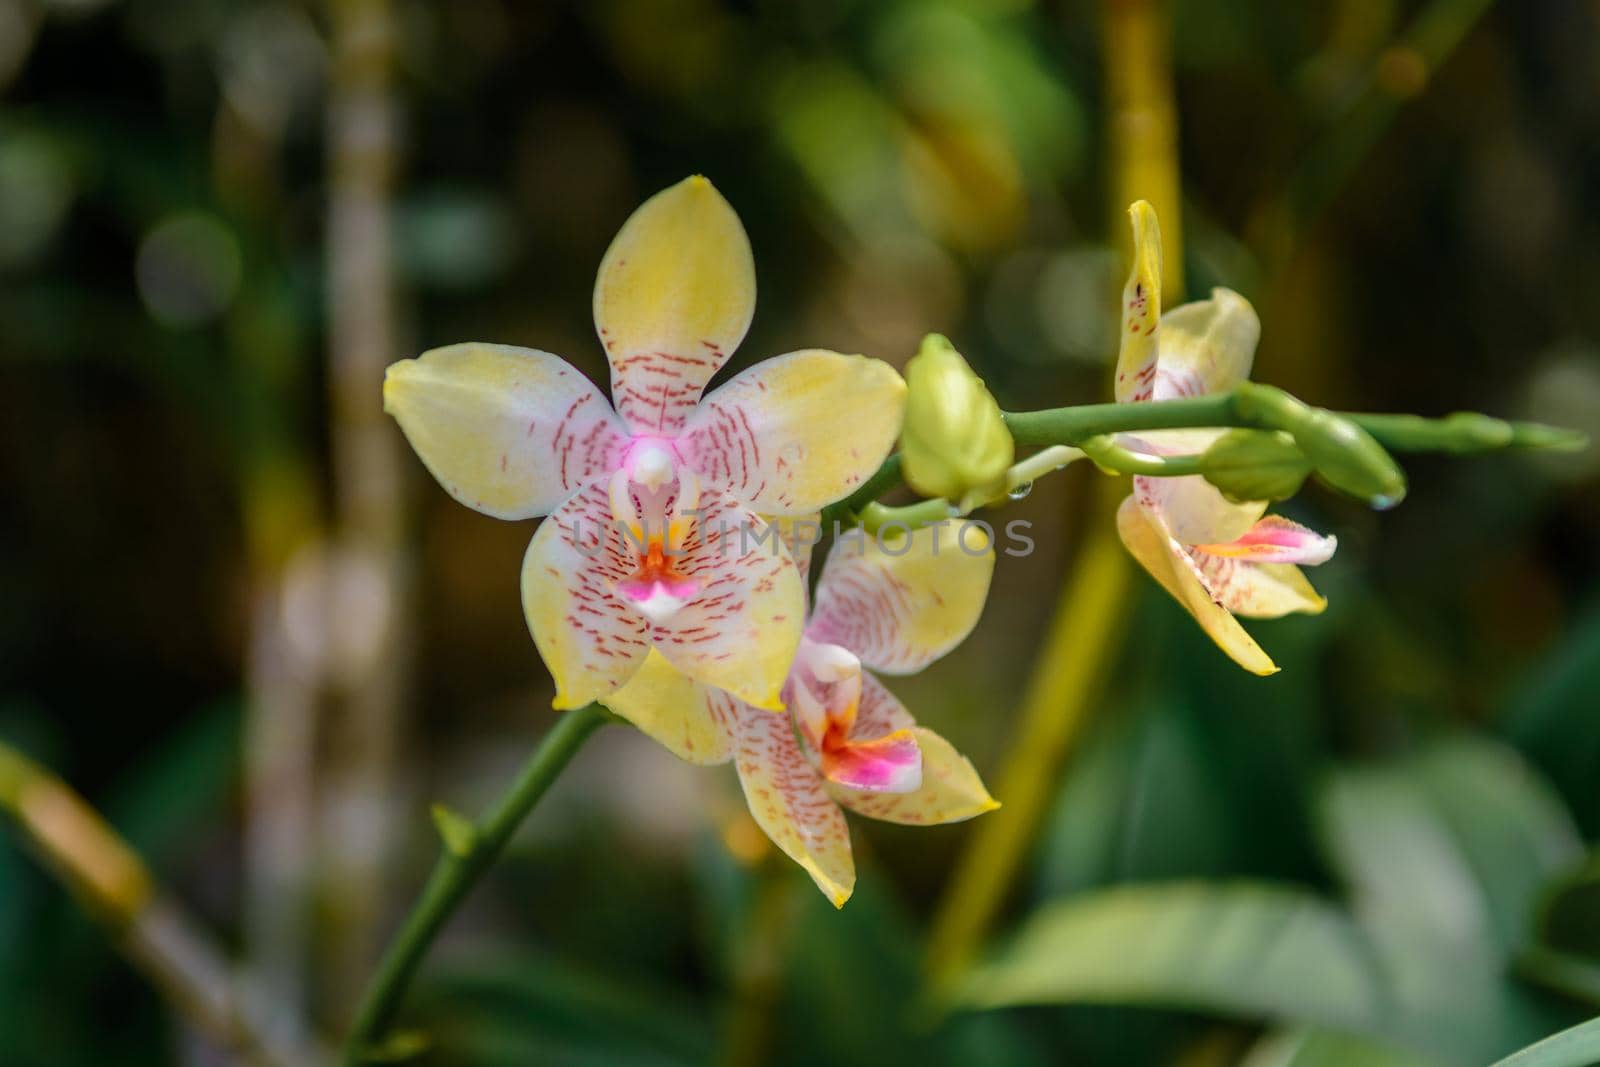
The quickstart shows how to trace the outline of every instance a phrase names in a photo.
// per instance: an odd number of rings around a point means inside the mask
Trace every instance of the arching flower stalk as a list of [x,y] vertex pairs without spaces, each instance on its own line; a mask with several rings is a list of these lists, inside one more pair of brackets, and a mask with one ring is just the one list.
[[[1256,674],[1273,674],[1278,668],[1234,616],[1274,618],[1293,613],[1320,613],[1326,605],[1296,565],[1318,565],[1332,557],[1337,540],[1280,517],[1265,515],[1267,501],[1232,502],[1200,474],[1180,477],[1134,477],[1134,490],[1118,511],[1118,530],[1131,555],[1194,617],[1218,646],[1240,665]],[[1134,264],[1123,295],[1122,337],[1115,388],[1120,403],[1170,400],[1225,392],[1247,381],[1260,331],[1259,319],[1250,303],[1234,291],[1217,287],[1209,300],[1188,303],[1161,314],[1161,238],[1153,208],[1142,200],[1130,208],[1135,244]],[[1225,431],[1199,429],[1146,432],[1122,438],[1130,449],[1157,455],[1202,454]]]
[[[843,808],[873,818],[914,826],[962,821],[997,807],[971,764],[938,734],[918,725],[902,703],[865,668],[888,674],[914,674],[946,654],[974,628],[986,598],[994,563],[993,546],[981,525],[963,525],[953,531],[937,527],[867,536],[859,530],[835,543],[819,580],[816,598],[782,693],[791,715],[775,716],[716,688],[686,678],[655,654],[632,681],[605,704],[682,758],[702,765],[734,761],[752,816],[774,843],[806,870],[835,906],[842,906],[853,891],[855,873]],[[809,568],[809,540],[789,537],[797,577]]]
[[594,293],[594,319],[610,365],[614,408],[582,373],[549,352],[473,342],[438,348],[388,369],[384,402],[431,473],[458,501],[493,517],[515,520],[547,515],[528,548],[522,574],[522,598],[531,633],[556,682],[556,708],[576,708],[618,690],[654,653],[685,674],[760,708],[781,709],[780,690],[799,640],[805,599],[801,579],[772,538],[765,516],[804,515],[846,495],[884,460],[899,430],[905,386],[894,369],[879,361],[820,350],[800,351],[759,363],[704,397],[704,388],[742,340],[754,314],[755,276],[749,240],[735,212],[705,178],[696,176],[655,195],[627,220],[601,262]]

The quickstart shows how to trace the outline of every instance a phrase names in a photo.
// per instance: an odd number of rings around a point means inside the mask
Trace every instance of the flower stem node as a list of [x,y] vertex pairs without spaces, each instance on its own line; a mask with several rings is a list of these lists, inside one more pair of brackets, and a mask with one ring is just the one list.
[[464,857],[470,855],[477,843],[477,832],[473,823],[464,816],[440,802],[431,807],[431,813],[437,830],[447,851],[453,856]]
[[905,481],[924,496],[958,500],[975,491],[995,495],[1003,493],[1005,476],[1014,459],[1014,444],[996,401],[960,353],[941,335],[929,334],[906,367],[907,403],[901,443]]
[[1221,435],[1201,456],[1202,473],[1206,480],[1233,503],[1285,500],[1296,494],[1313,468],[1290,434],[1281,432],[1235,429]]

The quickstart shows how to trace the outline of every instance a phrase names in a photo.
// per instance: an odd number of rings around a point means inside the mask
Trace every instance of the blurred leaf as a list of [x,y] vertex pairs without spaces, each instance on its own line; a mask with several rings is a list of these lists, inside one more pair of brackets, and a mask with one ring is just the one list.
[[1177,702],[1163,700],[1102,729],[1064,778],[1046,835],[1039,878],[1041,895],[1052,896],[1114,882],[1199,876],[1226,871],[1230,835],[1226,795],[1190,710]]
[[1541,665],[1531,671],[1510,702],[1503,722],[1510,738],[1540,764],[1574,805],[1580,820],[1591,834],[1600,828],[1600,795],[1592,788],[1600,765],[1600,716],[1594,715],[1594,694],[1600,691],[1600,612],[1593,612],[1569,633]]
[[235,700],[229,700],[194,710],[117,782],[104,801],[105,816],[157,872],[187,843],[192,845],[196,827],[219,818],[219,803],[239,777],[240,763],[241,708]]
[[1534,904],[1548,879],[1571,868],[1581,855],[1579,839],[1567,813],[1543,781],[1508,749],[1491,742],[1459,739],[1432,747],[1414,759],[1393,766],[1342,770],[1332,777],[1324,790],[1321,809],[1323,835],[1328,851],[1355,894],[1355,907],[1373,933],[1403,949],[1419,939],[1447,951],[1486,952],[1499,961],[1530,941]]
[[[541,955],[490,957],[473,955],[471,972],[453,972],[431,983],[419,1016],[422,1028],[431,1034],[447,1062],[481,1062],[491,1062],[691,1064],[707,1062],[712,1045],[706,1010],[692,999],[664,986],[623,982]],[[505,1055],[491,1055],[493,1049],[503,1050]]]
[[1239,1067],[1430,1067],[1435,1061],[1373,1043],[1363,1039],[1330,1031],[1312,1029],[1273,1032],[1262,1038],[1241,1063]]
[[1385,766],[1341,769],[1328,780],[1320,804],[1321,830],[1329,856],[1350,888],[1353,910],[1369,936],[1384,976],[1394,1022],[1412,1043],[1470,1063],[1496,1056],[1562,1024],[1562,1016],[1505,976],[1511,957],[1532,940],[1534,905],[1544,883],[1555,873],[1569,868],[1579,854],[1578,839],[1567,815],[1542,781],[1507,748],[1488,741],[1457,739],[1433,746],[1412,759]]
[[1543,944],[1600,961],[1600,854],[1592,854],[1583,866],[1551,882],[1538,917],[1538,939]]
[[1047,1003],[1133,1003],[1187,1007],[1243,1017],[1302,1021],[1343,1029],[1372,1030],[1381,1015],[1380,981],[1363,935],[1342,910],[1308,891],[1270,885],[1180,883],[1157,886],[1121,887],[1057,902],[1037,911],[998,959],[973,971],[954,994],[958,1003],[978,1007]]
[[1600,1019],[1595,1019],[1562,1032],[1528,1047],[1496,1063],[1492,1067],[1585,1067],[1600,1062]]

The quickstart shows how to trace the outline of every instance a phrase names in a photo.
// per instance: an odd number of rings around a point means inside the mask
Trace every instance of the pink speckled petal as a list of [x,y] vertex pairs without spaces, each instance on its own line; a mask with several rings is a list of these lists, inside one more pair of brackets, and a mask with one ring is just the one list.
[[624,687],[603,700],[606,706],[685,761],[702,765],[720,764],[732,757],[736,700],[724,692],[693,681],[672,666],[660,653],[653,651]]
[[550,353],[506,345],[466,343],[436,349],[389,366],[384,383],[384,404],[433,476],[459,502],[498,519],[522,519],[547,514],[589,479],[614,470],[628,441],[624,426],[598,389],[578,370]]
[[888,527],[875,536],[846,537],[836,542],[824,566],[807,635],[816,642],[837,644],[856,654],[866,666],[890,674],[914,673],[945,654],[971,631],[983,610],[994,565],[993,548],[983,527],[958,520],[942,526],[921,528],[910,534]]
[[1326,607],[1326,599],[1318,594],[1296,565],[1276,563],[1256,563],[1241,559],[1213,555],[1192,547],[1188,553],[1208,590],[1218,604],[1231,613],[1249,618],[1278,618],[1290,614],[1320,614]]
[[1161,308],[1162,251],[1159,225],[1154,209],[1147,201],[1139,200],[1129,207],[1133,244],[1133,262],[1122,294],[1120,346],[1113,393],[1118,402],[1146,401],[1152,398],[1158,358],[1158,337]]
[[852,893],[855,877],[848,830],[843,813],[825,788],[821,776],[803,754],[789,717],[742,705],[737,713],[735,763],[751,814],[773,843],[808,872],[818,887],[836,907],[841,907]]
[[709,381],[741,341],[751,321],[755,300],[755,270],[748,238],[734,210],[706,179],[695,175],[657,194],[638,208],[622,227],[601,262],[594,292],[594,319],[612,368],[612,392],[618,411],[635,435],[676,436]]
[[576,493],[540,525],[525,555],[521,581],[523,608],[534,640],[557,685],[556,708],[576,708],[613,692],[627,682],[644,660],[650,646],[647,620],[612,594],[613,585],[634,572],[634,556],[612,516],[610,500],[604,480],[595,480]]
[[774,358],[751,367],[705,397],[693,413],[678,444],[682,454],[708,485],[720,487],[756,510],[769,515],[804,515],[846,496],[881,465],[898,436],[906,384],[892,367],[878,360],[809,349]]
[[1117,516],[1119,536],[1130,553],[1195,619],[1213,641],[1239,665],[1258,675],[1273,674],[1279,669],[1213,591],[1214,583],[1243,564],[1220,557],[1203,557],[1204,563],[1173,537],[1158,513],[1142,508],[1132,495],[1122,503]]
[[870,673],[862,672],[860,699],[856,716],[849,735],[851,741],[862,741],[891,734],[915,726],[914,719],[896,696]]
[[1160,513],[1171,535],[1183,544],[1224,543],[1244,535],[1263,515],[1268,505],[1265,501],[1235,503],[1226,499],[1217,488],[1198,475],[1173,478],[1137,476],[1133,479],[1134,494],[1140,505],[1150,511]]
[[776,531],[757,515],[723,493],[703,493],[700,513],[673,564],[678,573],[697,588],[696,596],[651,629],[650,640],[669,662],[694,680],[725,690],[746,703],[773,710],[782,710],[781,691],[801,635],[805,600],[804,582]]
[[1259,318],[1249,301],[1231,289],[1215,288],[1209,299],[1191,302],[1169,310],[1161,319],[1159,370],[1152,397],[1158,400],[1197,396],[1230,390],[1248,378],[1260,332]]

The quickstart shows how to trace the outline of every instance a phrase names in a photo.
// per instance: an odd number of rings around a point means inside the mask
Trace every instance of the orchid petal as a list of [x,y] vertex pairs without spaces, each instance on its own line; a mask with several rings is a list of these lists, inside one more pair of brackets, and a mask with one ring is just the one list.
[[547,514],[587,480],[614,468],[627,441],[626,431],[599,390],[579,371],[550,353],[506,345],[463,343],[436,349],[389,366],[384,383],[384,404],[435,479],[459,502],[496,518],[521,519]]
[[863,741],[908,729],[915,725],[915,721],[899,699],[881,682],[869,673],[863,672],[861,676],[861,694],[855,721],[848,736],[851,741]]
[[999,804],[991,797],[971,763],[957,752],[943,737],[925,728],[917,727],[911,730],[922,757],[922,782],[916,790],[903,793],[871,792],[830,785],[828,790],[834,799],[856,813],[884,821],[913,825],[933,825],[961,821],[998,808]]
[[1250,618],[1279,618],[1289,614],[1320,614],[1326,607],[1326,599],[1318,595],[1298,567],[1279,563],[1255,563],[1240,559],[1213,555],[1191,548],[1190,553],[1211,594],[1223,608],[1235,614]]
[[692,598],[651,629],[650,640],[672,665],[695,680],[726,691],[747,703],[771,710],[782,710],[781,691],[801,636],[805,598],[804,582],[776,533],[762,518],[722,492],[703,493],[697,518],[674,563],[678,572],[697,588]]
[[819,757],[822,774],[831,782],[849,789],[878,793],[907,793],[917,790],[922,784],[922,756],[916,738],[911,729],[903,729],[885,736],[858,742],[852,742],[824,749]]
[[1206,544],[1230,542],[1246,534],[1263,515],[1268,505],[1266,501],[1236,503],[1226,499],[1218,489],[1199,475],[1177,477],[1134,477],[1134,494],[1143,508],[1160,511],[1171,535],[1183,544]]
[[1227,391],[1248,379],[1260,333],[1260,321],[1251,303],[1231,289],[1215,288],[1209,300],[1194,301],[1173,309],[1161,317],[1159,367],[1153,398],[1160,400],[1196,396]]
[[535,642],[556,684],[555,708],[575,708],[609,695],[627,682],[644,661],[650,646],[647,621],[612,594],[612,584],[628,575],[634,566],[630,546],[612,518],[610,499],[603,481],[596,479],[563,504],[537,529],[524,559],[521,582],[524,611]]
[[982,524],[959,522],[930,526],[908,533],[888,526],[874,535],[863,534],[838,540],[825,563],[807,636],[815,641],[840,645],[857,654],[865,665],[889,674],[913,673],[944,655],[973,629],[984,607],[994,563],[992,541]]
[[1306,527],[1279,516],[1265,516],[1239,538],[1227,543],[1196,545],[1197,549],[1211,555],[1235,558],[1259,564],[1264,563],[1316,565],[1325,562],[1333,556],[1337,546],[1336,537],[1321,535]]
[[755,298],[754,264],[748,238],[736,213],[705,177],[693,176],[655,195],[635,211],[615,237],[599,268],[594,295],[594,320],[612,367],[612,390],[618,412],[636,435],[675,436],[711,378],[743,339],[753,314]]
[[812,512],[801,516],[763,516],[778,532],[779,539],[785,547],[803,579],[808,578],[814,547],[821,541],[822,529],[820,513]]
[[689,463],[709,485],[719,486],[757,510],[771,515],[798,515],[813,512],[845,496],[880,466],[899,434],[906,387],[898,373],[883,361],[822,350],[805,350],[760,362],[706,396],[689,420],[679,445]]
[[1135,558],[1196,620],[1217,645],[1243,668],[1259,675],[1274,674],[1278,668],[1242,626],[1211,592],[1200,566],[1180,542],[1173,538],[1159,514],[1147,511],[1131,496],[1125,499],[1118,513],[1118,531],[1125,546]]
[[1133,264],[1122,295],[1121,340],[1114,389],[1117,402],[1131,402],[1151,399],[1156,374],[1159,349],[1158,328],[1160,322],[1162,258],[1160,230],[1154,210],[1148,202],[1139,200],[1129,208],[1133,237]]
[[603,699],[603,704],[683,760],[702,765],[725,763],[733,754],[734,699],[726,693],[691,680],[672,665],[657,651],[653,649],[633,677],[618,691]]
[[789,718],[741,705],[737,717],[736,764],[749,809],[756,822],[778,848],[803,867],[835,907],[842,907],[853,891],[855,875],[846,820],[800,746]]

